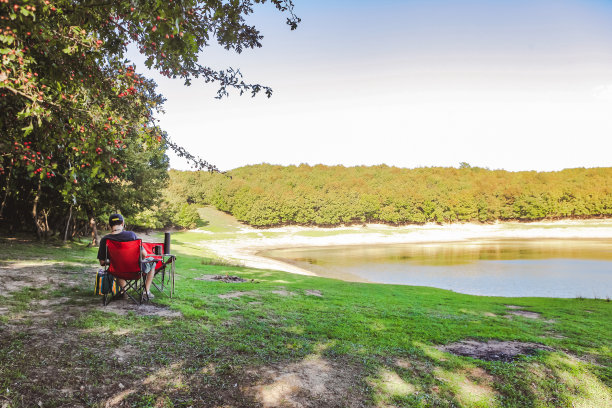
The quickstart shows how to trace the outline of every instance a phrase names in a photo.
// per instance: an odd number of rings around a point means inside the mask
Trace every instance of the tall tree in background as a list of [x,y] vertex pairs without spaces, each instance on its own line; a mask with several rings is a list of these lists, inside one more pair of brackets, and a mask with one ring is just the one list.
[[[269,97],[273,91],[266,86],[245,83],[236,69],[216,70],[199,63],[198,55],[214,40],[226,48],[240,52],[245,48],[260,47],[262,37],[256,28],[246,23],[245,17],[253,12],[253,3],[266,3],[266,0],[199,1],[193,0],[144,1],[52,0],[19,1],[0,0],[0,186],[0,219],[12,228],[23,227],[22,220],[27,216],[41,238],[52,228],[48,224],[64,225],[67,232],[76,207],[94,219],[105,210],[129,203],[132,208],[146,208],[154,194],[129,194],[154,180],[162,181],[168,168],[164,153],[168,147],[189,160],[199,169],[216,170],[214,166],[173,143],[155,123],[155,117],[165,100],[156,90],[156,83],[138,73],[126,56],[127,48],[132,43],[146,58],[146,65],[168,77],[182,79],[188,86],[194,77],[218,84],[218,97],[227,96],[230,89],[255,95],[262,91]],[[293,0],[269,0],[277,9],[288,14],[287,23],[294,30],[300,20],[293,14]],[[143,185],[142,173],[147,171],[143,163],[156,170]]]

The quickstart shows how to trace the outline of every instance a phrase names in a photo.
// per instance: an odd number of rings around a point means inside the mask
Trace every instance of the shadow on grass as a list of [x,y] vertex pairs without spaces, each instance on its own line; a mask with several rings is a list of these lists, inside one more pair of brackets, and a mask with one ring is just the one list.
[[198,219],[196,222],[196,228],[201,228],[206,227],[210,225],[210,222],[207,220]]

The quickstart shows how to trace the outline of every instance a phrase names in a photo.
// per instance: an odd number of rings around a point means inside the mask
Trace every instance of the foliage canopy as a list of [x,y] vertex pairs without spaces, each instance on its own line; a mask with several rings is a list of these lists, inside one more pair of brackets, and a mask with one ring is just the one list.
[[[164,97],[156,92],[156,83],[141,74],[126,57],[129,46],[135,46],[145,57],[147,66],[168,77],[181,79],[188,85],[195,77],[218,84],[218,98],[228,95],[230,89],[255,95],[262,91],[270,97],[272,90],[264,85],[244,83],[238,69],[216,70],[200,63],[201,52],[214,40],[227,49],[239,52],[246,48],[260,47],[262,35],[244,19],[254,11],[254,3],[270,3],[282,12],[288,13],[287,23],[294,30],[300,20],[293,14],[292,0],[201,1],[195,0],[142,1],[50,0],[15,1],[0,0],[0,173],[3,194],[0,218],[9,219],[8,213],[23,213],[24,204],[31,209],[39,233],[47,228],[40,213],[42,207],[62,218],[73,205],[89,207],[88,216],[99,214],[109,206],[122,209],[119,203],[129,199],[135,211],[151,205],[150,193],[134,195],[125,190],[146,186],[145,179],[157,184],[163,182],[167,166],[166,149],[170,148],[190,160],[198,169],[217,170],[214,166],[173,143],[166,133],[156,125],[155,115],[161,111]],[[108,189],[125,191],[112,197],[105,193]],[[60,192],[48,196],[47,191]]]

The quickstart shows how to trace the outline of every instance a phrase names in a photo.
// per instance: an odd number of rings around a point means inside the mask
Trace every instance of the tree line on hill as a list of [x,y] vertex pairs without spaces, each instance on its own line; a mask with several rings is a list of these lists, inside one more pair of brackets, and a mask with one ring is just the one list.
[[325,226],[360,223],[417,224],[432,222],[444,223],[461,222],[492,222],[498,220],[522,220],[529,221],[545,219],[603,217],[612,216],[612,168],[576,168],[550,172],[489,170],[464,164],[459,168],[442,168],[438,167],[407,169],[387,166],[353,167],[317,165],[283,166],[262,164],[238,168],[225,174],[171,170],[166,194],[177,205],[181,202],[183,206],[211,205],[252,226],[265,227],[291,224]]

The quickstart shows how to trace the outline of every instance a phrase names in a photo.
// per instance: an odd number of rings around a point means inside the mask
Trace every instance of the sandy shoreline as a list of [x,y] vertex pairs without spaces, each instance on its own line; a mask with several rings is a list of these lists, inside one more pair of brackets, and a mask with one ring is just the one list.
[[259,255],[262,251],[281,248],[300,247],[401,244],[435,242],[456,242],[476,240],[515,239],[612,239],[612,218],[602,220],[571,220],[527,223],[464,224],[408,226],[394,227],[383,225],[373,225],[330,228],[302,227],[295,226],[265,229],[243,228],[237,233],[236,238],[201,241],[198,245],[222,259],[248,267],[277,270],[306,275],[314,275],[310,272],[294,265]]

